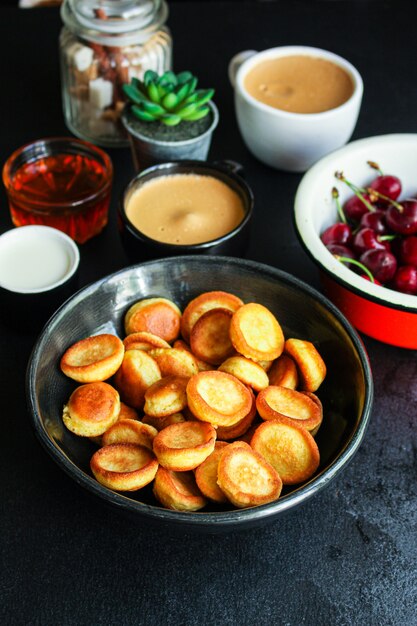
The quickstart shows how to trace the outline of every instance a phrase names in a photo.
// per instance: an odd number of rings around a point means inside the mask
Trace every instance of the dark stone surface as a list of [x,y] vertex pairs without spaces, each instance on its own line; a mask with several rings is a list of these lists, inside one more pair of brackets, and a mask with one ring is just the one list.
[[[85,493],[53,463],[34,438],[26,411],[24,392],[25,367],[35,336],[0,329],[2,431],[0,439],[0,465],[2,473],[0,623],[10,625],[206,625],[409,626],[416,622],[416,596],[417,354],[364,339],[374,372],[376,397],[371,423],[361,449],[342,476],[321,493],[271,526],[239,534],[213,536],[171,536],[128,518]],[[266,3],[177,2],[171,6],[170,24],[175,42],[175,68],[187,67],[199,75],[202,84],[214,85],[222,118],[210,151],[213,159],[231,158],[242,162],[257,200],[249,257],[288,271],[316,286],[317,272],[299,246],[292,228],[292,200],[301,176],[272,171],[256,161],[242,144],[234,117],[232,92],[227,79],[227,60],[239,50],[293,43],[321,46],[350,58],[364,77],[365,96],[354,138],[393,132],[413,132],[416,127],[417,76],[415,26],[416,10],[409,2],[289,1]],[[61,107],[57,44],[60,22],[57,10],[29,12],[0,8],[0,47],[2,54],[1,161],[20,145],[38,137],[66,134]],[[128,149],[113,153],[116,176],[110,224],[103,234],[82,246],[81,283],[85,285],[127,264],[116,231],[116,205],[119,193],[134,173]],[[0,232],[11,227],[5,195],[1,190]]]

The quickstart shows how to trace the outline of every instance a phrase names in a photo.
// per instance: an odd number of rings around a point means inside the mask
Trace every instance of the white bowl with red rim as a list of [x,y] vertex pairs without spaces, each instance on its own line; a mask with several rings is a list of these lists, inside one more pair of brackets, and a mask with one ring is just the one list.
[[298,188],[295,199],[295,226],[302,244],[320,270],[320,278],[326,294],[345,315],[356,328],[365,334],[383,342],[404,348],[417,349],[417,296],[406,294],[369,282],[337,260],[326,248],[320,238],[320,234],[329,226],[339,220],[335,202],[331,193],[333,186],[338,189],[342,205],[353,192],[342,182],[335,178],[335,171],[342,171],[345,177],[359,187],[367,187],[377,175],[366,161],[375,161],[384,173],[398,176],[402,184],[402,192],[399,200],[417,196],[417,134],[392,134],[372,137],[355,141],[323,158],[305,174]]

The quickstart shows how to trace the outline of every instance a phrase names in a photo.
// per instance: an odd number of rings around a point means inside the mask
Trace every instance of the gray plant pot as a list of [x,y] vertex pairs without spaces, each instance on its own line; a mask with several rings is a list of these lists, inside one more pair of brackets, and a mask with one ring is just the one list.
[[211,126],[202,134],[192,139],[177,141],[166,141],[156,140],[142,134],[130,125],[126,107],[123,112],[121,118],[129,137],[135,169],[139,172],[153,165],[178,160],[206,160],[210,146],[213,132],[217,125],[219,120],[219,115],[217,107],[213,102],[208,102],[212,112],[213,120]]

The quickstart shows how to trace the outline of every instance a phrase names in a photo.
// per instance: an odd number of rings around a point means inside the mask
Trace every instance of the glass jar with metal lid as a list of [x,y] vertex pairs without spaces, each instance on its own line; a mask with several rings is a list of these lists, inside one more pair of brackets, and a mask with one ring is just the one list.
[[125,102],[122,85],[131,81],[132,77],[142,78],[147,68],[162,73],[172,68],[172,41],[170,33],[165,24],[169,12],[165,0],[65,0],[60,13],[64,23],[60,38],[62,89],[64,114],[67,127],[77,136],[102,146],[113,147],[129,145],[119,118]]

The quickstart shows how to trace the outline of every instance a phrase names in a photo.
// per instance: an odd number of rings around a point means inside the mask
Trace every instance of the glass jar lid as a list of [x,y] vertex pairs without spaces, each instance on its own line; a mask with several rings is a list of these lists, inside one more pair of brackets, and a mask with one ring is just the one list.
[[165,23],[168,15],[168,8],[165,0],[65,0],[61,9],[61,15],[64,23],[75,34],[103,45],[112,46],[118,46],[144,42]]

